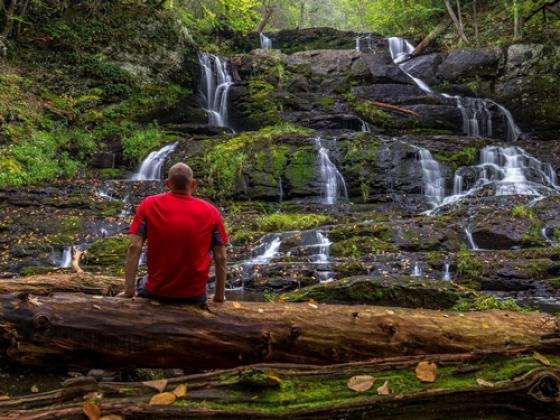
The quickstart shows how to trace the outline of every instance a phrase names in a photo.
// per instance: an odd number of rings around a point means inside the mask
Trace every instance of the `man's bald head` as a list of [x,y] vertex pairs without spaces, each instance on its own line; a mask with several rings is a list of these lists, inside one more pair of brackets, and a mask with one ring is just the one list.
[[168,186],[172,191],[185,192],[190,192],[194,186],[193,180],[194,182],[193,172],[191,168],[186,164],[181,162],[176,164],[171,167],[169,171],[167,180]]

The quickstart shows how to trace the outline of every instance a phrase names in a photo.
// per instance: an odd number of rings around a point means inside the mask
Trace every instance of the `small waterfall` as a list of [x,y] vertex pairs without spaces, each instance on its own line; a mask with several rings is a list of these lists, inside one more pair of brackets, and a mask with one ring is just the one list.
[[106,229],[102,227],[100,230],[101,238],[107,238],[105,237],[109,236],[107,229]]
[[142,162],[137,172],[132,176],[132,180],[138,181],[157,180],[162,180],[162,167],[165,160],[175,149],[178,143],[171,143],[156,151],[151,152]]
[[284,193],[283,185],[282,181],[282,177],[280,176],[278,179],[279,197],[279,202],[281,202],[283,201]]
[[421,277],[423,274],[422,268],[420,266],[418,262],[415,262],[411,275],[413,277]]
[[331,160],[329,156],[329,151],[322,144],[321,138],[315,138],[315,143],[318,150],[321,178],[324,185],[324,204],[332,205],[336,203],[339,196],[341,195],[346,199],[348,199],[348,195],[345,181],[342,175],[335,165]]
[[[489,99],[456,96],[452,96],[448,94],[442,93],[443,97],[456,100],[457,107],[461,113],[463,121],[463,131],[466,135],[476,137],[489,137],[493,136],[492,114],[488,106],[495,106],[504,120],[506,128],[505,140],[511,142],[518,139],[522,132],[516,124],[511,112],[501,105]],[[389,52],[394,63],[423,91],[428,94],[435,94],[433,90],[423,81],[415,77],[410,74],[411,68],[408,60],[414,50],[414,46],[404,39],[397,37],[391,37],[387,39]]]
[[272,42],[270,38],[266,36],[263,32],[260,32],[260,43],[261,49],[271,49],[272,47]]
[[556,242],[549,236],[549,228],[545,226],[540,231],[542,237],[545,242],[552,246],[556,246]]
[[450,267],[450,263],[446,262],[444,265],[444,272],[442,276],[442,280],[446,281],[450,281],[451,280]]
[[464,230],[466,235],[470,250],[477,251],[481,249],[475,244],[472,233],[472,229],[471,226],[467,226]]
[[73,248],[72,246],[71,246],[65,248],[62,252],[62,256],[59,262],[58,268],[67,268],[71,267]]
[[[316,237],[318,248],[318,254],[311,256],[313,262],[321,264],[326,264],[330,262],[330,247],[332,243],[324,233],[317,231],[316,233]],[[328,282],[333,280],[333,276],[332,272],[328,271],[318,271],[319,278],[320,282]]]
[[228,63],[220,57],[204,52],[198,54],[199,63],[201,67],[202,75],[202,87],[201,91],[204,102],[204,106],[209,118],[209,124],[213,126],[224,127],[228,127],[228,101],[229,89],[233,84],[233,80],[228,69]]
[[361,120],[361,132],[371,133],[371,128],[369,123],[363,120]]
[[248,262],[251,264],[262,264],[269,263],[273,258],[277,256],[282,242],[281,236],[273,236],[271,241],[265,242],[262,247],[263,251]]
[[365,36],[357,36],[355,40],[356,44],[355,45],[355,50],[358,52],[363,52],[364,48],[362,48],[362,44],[365,43],[365,49],[370,51],[374,51],[373,45],[373,41],[372,37],[369,34]]
[[422,168],[424,187],[424,195],[427,199],[428,203],[434,208],[438,206],[442,202],[445,197],[445,179],[442,175],[441,166],[432,156],[429,150],[422,148],[418,150],[418,159],[420,162]]

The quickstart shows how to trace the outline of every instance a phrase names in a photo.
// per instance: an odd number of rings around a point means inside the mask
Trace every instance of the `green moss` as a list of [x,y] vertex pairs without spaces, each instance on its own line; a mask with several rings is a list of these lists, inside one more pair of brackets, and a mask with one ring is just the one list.
[[354,258],[390,252],[396,252],[397,248],[390,243],[375,237],[355,237],[334,243],[331,247],[331,255],[337,257],[354,257]]
[[278,113],[282,109],[278,101],[274,99],[273,94],[275,89],[273,85],[262,79],[251,79],[248,84],[248,99],[240,105],[240,109],[245,116],[249,123],[257,127],[262,127],[279,123],[281,120]]
[[45,240],[46,239],[49,243],[61,245],[70,245],[74,243],[77,237],[81,230],[82,222],[81,217],[77,216],[66,216],[58,221],[53,229],[57,232],[46,236]]
[[305,230],[329,223],[332,221],[331,216],[322,214],[286,213],[276,213],[257,218],[254,222],[255,229],[264,232],[293,231],[291,230]]
[[310,182],[313,178],[315,173],[314,171],[314,167],[316,160],[316,155],[311,147],[297,149],[291,156],[285,172],[286,178],[294,188],[302,188],[308,186]]
[[469,251],[463,243],[460,250],[456,253],[457,273],[458,279],[462,282],[473,285],[471,286],[476,289],[482,277],[483,271],[483,265],[474,252]]
[[104,266],[114,268],[124,265],[128,244],[128,238],[125,236],[119,236],[96,240],[88,249],[86,255],[87,265],[91,265]]
[[360,117],[372,123],[377,126],[382,127],[390,127],[394,125],[394,120],[390,114],[374,104],[369,101],[355,102],[354,109]]
[[460,300],[453,308],[455,311],[480,311],[497,309],[498,310],[504,310],[522,312],[528,312],[532,309],[520,305],[514,300],[510,298],[504,299],[497,299],[492,296],[480,296],[474,300]]
[[123,151],[123,156],[130,161],[136,164],[140,162],[151,151],[171,142],[175,139],[175,136],[171,136],[162,131],[156,124],[144,128],[140,128],[134,131],[122,139]]
[[20,272],[21,275],[24,276],[38,275],[51,273],[55,270],[52,266],[29,266],[21,269]]
[[335,271],[344,277],[348,277],[353,276],[367,274],[367,267],[362,262],[352,259],[336,265]]
[[433,155],[436,160],[447,163],[453,171],[456,171],[459,167],[476,165],[478,161],[479,152],[485,145],[485,141],[481,140],[475,143],[465,147],[464,148],[454,152],[433,151]]

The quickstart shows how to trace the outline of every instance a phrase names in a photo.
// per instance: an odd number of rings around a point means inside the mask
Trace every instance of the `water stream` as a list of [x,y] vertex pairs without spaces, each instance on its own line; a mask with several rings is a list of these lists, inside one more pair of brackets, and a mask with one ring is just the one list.
[[261,49],[271,49],[272,47],[272,43],[271,39],[264,34],[265,33],[260,32],[260,43]]
[[229,91],[233,83],[233,79],[230,74],[227,61],[213,54],[203,52],[198,55],[202,76],[202,83],[201,92],[204,104],[204,108],[208,115],[210,125],[220,127],[229,127],[228,114],[228,103]]
[[446,262],[444,265],[444,271],[442,276],[442,280],[445,281],[450,281],[452,278],[450,272],[450,263]]
[[142,162],[137,172],[130,178],[135,181],[162,180],[162,168],[166,158],[175,150],[177,143],[176,143],[169,144],[156,151],[152,151]]
[[[329,154],[329,150],[323,146],[322,139],[318,136],[315,140],[315,144],[318,151],[320,172],[321,178],[323,185],[323,203],[329,205],[336,204],[340,196],[347,200],[348,198],[348,194],[344,178],[336,166],[331,160]],[[336,140],[332,141],[336,146]]]

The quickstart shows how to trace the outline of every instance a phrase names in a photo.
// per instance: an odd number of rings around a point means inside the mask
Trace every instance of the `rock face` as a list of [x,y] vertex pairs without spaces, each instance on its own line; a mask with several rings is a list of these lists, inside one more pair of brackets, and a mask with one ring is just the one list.
[[503,57],[501,50],[497,48],[464,48],[466,49],[452,51],[443,61],[438,68],[438,74],[441,79],[451,82],[458,82],[467,79],[479,77],[496,77]]

